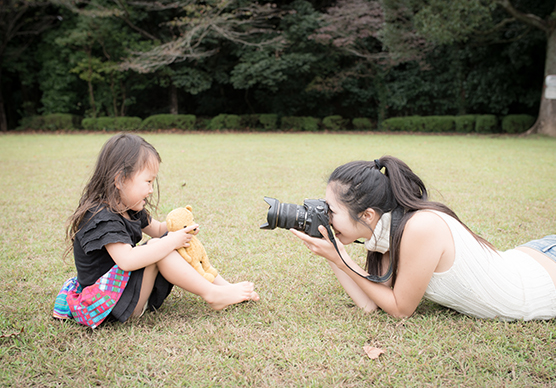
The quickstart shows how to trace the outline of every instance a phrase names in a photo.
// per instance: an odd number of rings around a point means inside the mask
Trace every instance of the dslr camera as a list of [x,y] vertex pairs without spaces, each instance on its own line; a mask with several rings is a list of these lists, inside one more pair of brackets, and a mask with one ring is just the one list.
[[328,206],[324,200],[320,199],[305,199],[303,206],[286,203],[280,203],[277,199],[264,197],[265,202],[270,205],[267,216],[267,222],[259,227],[262,229],[274,229],[277,227],[287,229],[292,228],[303,232],[310,236],[314,237],[323,238],[322,234],[317,230],[320,225],[329,226],[329,211]]

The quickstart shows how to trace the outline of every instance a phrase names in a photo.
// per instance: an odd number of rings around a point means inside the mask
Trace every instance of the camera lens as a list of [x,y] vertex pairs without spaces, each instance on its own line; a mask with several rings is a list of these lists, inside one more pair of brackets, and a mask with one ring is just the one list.
[[267,216],[267,222],[259,227],[262,229],[274,229],[277,227],[287,229],[293,228],[299,230],[303,230],[307,216],[306,209],[302,206],[287,203],[281,204],[277,199],[266,197],[264,199],[270,206]]
[[293,228],[299,230],[303,230],[305,223],[306,213],[305,209],[301,206],[294,204],[285,203],[280,206],[280,210],[278,214],[277,227],[287,229]]

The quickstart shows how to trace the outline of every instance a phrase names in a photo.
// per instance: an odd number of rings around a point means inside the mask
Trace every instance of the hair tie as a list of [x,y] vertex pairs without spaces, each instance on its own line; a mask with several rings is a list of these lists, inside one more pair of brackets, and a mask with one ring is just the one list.
[[384,166],[380,163],[379,159],[375,159],[374,162],[377,169],[378,170],[380,171]]

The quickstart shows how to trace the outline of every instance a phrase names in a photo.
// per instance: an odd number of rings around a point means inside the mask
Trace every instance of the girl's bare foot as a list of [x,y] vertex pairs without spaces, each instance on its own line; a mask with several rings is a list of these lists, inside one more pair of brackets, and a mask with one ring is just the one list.
[[[218,275],[213,282],[213,284],[221,286],[224,285],[228,285],[232,284],[230,283],[219,275]],[[259,301],[260,299],[260,297],[257,292],[253,291],[249,300],[255,301]]]
[[250,282],[240,282],[240,283],[225,285],[220,285],[215,287],[211,287],[210,293],[204,298],[214,310],[221,310],[226,308],[227,306],[249,300],[253,297],[254,293],[258,297],[258,295],[254,291],[254,285]]

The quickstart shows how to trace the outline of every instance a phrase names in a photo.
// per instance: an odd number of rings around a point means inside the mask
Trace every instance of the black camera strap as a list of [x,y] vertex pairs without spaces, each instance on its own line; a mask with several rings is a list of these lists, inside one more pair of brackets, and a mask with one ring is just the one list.
[[[349,269],[363,278],[375,283],[383,283],[387,281],[392,277],[393,271],[392,258],[390,261],[389,268],[384,276],[379,276],[371,274],[367,275],[363,275],[351,268],[346,262],[342,256],[337,245],[336,240],[332,231],[329,224],[325,224],[328,234],[330,240],[334,246],[339,256],[343,262]],[[361,243],[360,241],[356,241],[354,242]]]

